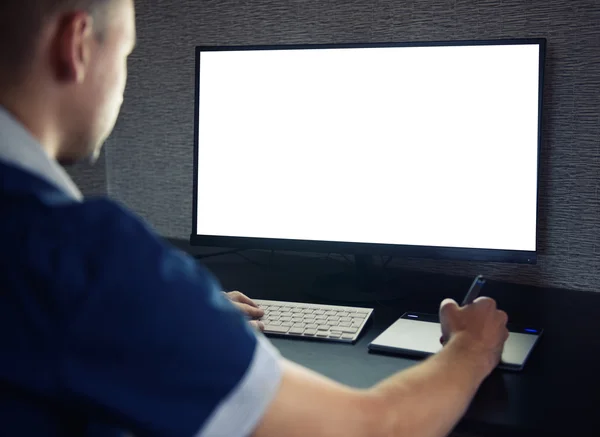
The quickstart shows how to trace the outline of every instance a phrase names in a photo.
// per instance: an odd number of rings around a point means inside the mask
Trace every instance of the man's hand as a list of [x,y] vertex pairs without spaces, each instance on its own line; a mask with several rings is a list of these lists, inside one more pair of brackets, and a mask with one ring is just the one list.
[[264,311],[255,303],[248,297],[242,293],[238,291],[233,291],[229,292],[224,292],[228,299],[241,311],[245,314],[251,319],[249,323],[259,330],[264,331],[264,324],[258,320],[264,315]]
[[508,337],[509,333],[506,326],[507,320],[507,315],[504,311],[498,310],[495,301],[486,297],[477,298],[472,304],[461,307],[452,299],[447,299],[442,302],[440,309],[440,318],[442,329],[442,338],[444,343],[454,341],[464,347],[465,353],[473,355],[480,359],[484,363],[486,373],[491,372],[500,361],[504,344]]

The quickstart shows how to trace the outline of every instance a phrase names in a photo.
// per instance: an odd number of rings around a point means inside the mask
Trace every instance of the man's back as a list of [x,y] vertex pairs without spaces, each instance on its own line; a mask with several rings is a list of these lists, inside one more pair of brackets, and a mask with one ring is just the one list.
[[[256,338],[240,315],[217,291],[219,286],[209,273],[153,236],[143,223],[113,202],[102,198],[76,202],[45,181],[23,170],[0,161],[0,248],[0,342],[3,358],[0,362],[0,435],[111,435],[118,430],[132,430],[141,434],[190,435],[213,422],[216,405],[235,393],[255,354]],[[266,402],[277,385],[276,379],[263,386]],[[218,340],[208,333],[218,324],[225,333]],[[276,360],[265,357],[263,363],[273,373]],[[263,412],[259,405],[248,405],[257,416]],[[214,341],[222,341],[231,347],[223,349]]]
[[73,202],[42,180],[15,167],[0,162],[0,185],[4,188],[0,193],[0,265],[2,274],[0,278],[0,341],[3,358],[0,362],[0,435],[8,435],[9,431],[17,431],[23,435],[84,435],[88,423],[84,414],[80,414],[64,390],[62,370],[63,354],[72,320],[77,313],[77,308],[86,298],[85,285],[92,273],[81,267],[85,261],[78,256],[85,243],[76,235],[89,224],[76,219],[86,209],[94,210]]

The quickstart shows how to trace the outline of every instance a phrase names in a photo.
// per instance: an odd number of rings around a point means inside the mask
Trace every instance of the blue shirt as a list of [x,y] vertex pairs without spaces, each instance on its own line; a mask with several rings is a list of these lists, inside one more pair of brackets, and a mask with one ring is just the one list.
[[246,436],[252,432],[270,404],[280,384],[281,372],[278,354],[262,334],[254,332],[244,318],[224,296],[216,279],[193,259],[162,242],[144,222],[108,198],[84,199],[66,174],[16,120],[0,106],[0,435],[39,436],[107,436],[131,434],[138,436]]

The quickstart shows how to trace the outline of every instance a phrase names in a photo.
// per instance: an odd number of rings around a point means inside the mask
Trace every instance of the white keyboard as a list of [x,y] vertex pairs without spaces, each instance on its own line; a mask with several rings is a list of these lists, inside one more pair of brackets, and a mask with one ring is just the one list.
[[371,308],[361,308],[340,306],[276,301],[253,299],[266,313],[261,320],[265,326],[265,334],[293,337],[308,337],[330,341],[338,341],[352,343],[357,339],[373,311]]

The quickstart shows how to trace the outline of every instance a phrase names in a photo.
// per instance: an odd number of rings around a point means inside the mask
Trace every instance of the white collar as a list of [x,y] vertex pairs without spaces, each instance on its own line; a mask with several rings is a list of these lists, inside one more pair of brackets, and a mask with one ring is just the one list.
[[7,111],[4,107],[0,106],[0,160],[13,164],[42,178],[54,185],[74,200],[81,201],[83,197],[80,191],[63,168],[53,159],[48,155],[39,143],[12,114]]

